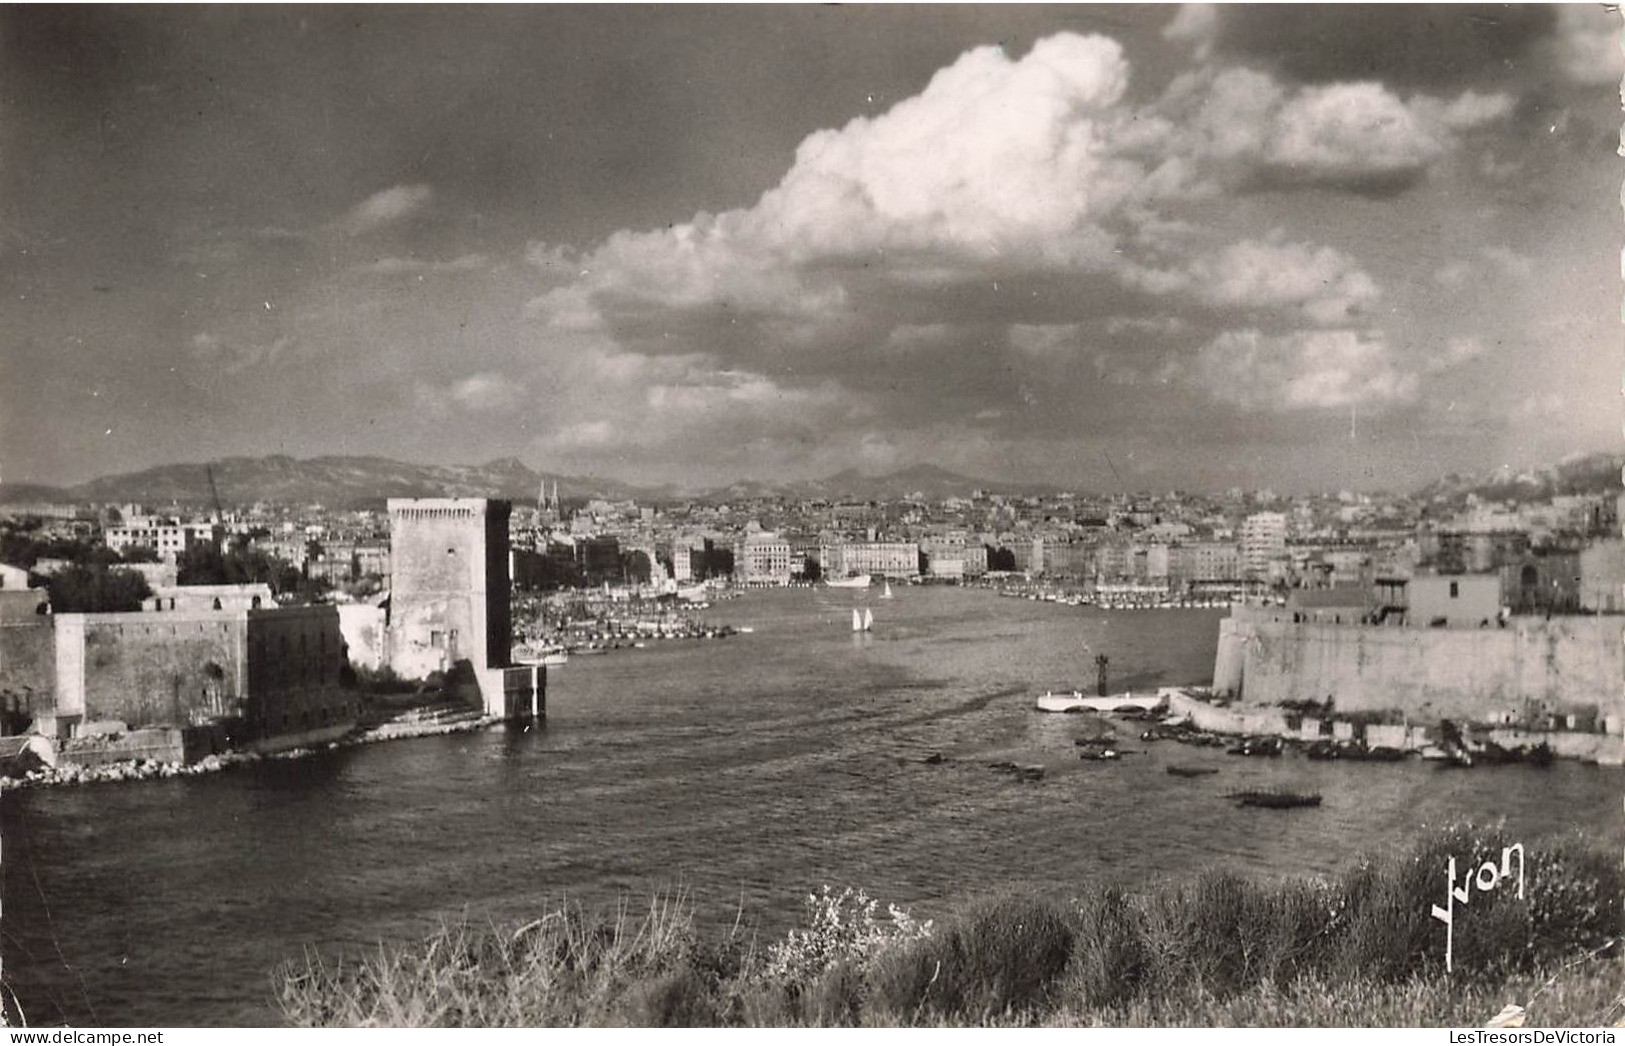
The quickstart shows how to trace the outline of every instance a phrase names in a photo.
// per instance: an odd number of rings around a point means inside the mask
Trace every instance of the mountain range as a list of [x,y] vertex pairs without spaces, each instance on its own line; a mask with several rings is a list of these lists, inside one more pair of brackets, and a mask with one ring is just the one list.
[[[203,509],[218,499],[224,507],[244,507],[259,502],[292,505],[321,505],[330,509],[380,508],[388,497],[456,496],[506,498],[518,504],[533,504],[541,490],[557,487],[563,499],[577,501],[593,498],[667,505],[682,500],[721,502],[763,498],[877,501],[911,497],[937,501],[973,493],[1050,495],[1062,489],[1049,485],[993,481],[968,477],[933,465],[920,464],[875,477],[849,469],[821,479],[775,484],[751,480],[700,492],[671,486],[641,487],[608,478],[538,472],[512,457],[473,466],[420,465],[371,456],[328,456],[305,459],[279,456],[231,457],[208,463],[174,464],[95,479],[69,488],[26,484],[0,484],[0,503],[138,503],[156,507],[178,505]],[[1413,496],[1423,500],[1457,500],[1471,493],[1484,500],[1526,501],[1620,489],[1625,454],[1594,453],[1531,469],[1448,475],[1419,489]]]
[[1520,470],[1505,467],[1480,473],[1450,474],[1421,488],[1414,496],[1423,500],[1456,500],[1471,494],[1485,501],[1538,501],[1561,495],[1595,494],[1622,490],[1622,473],[1625,469],[1625,454],[1598,452],[1568,457],[1557,463]]
[[330,509],[380,508],[389,497],[489,497],[509,499],[518,504],[533,504],[545,486],[549,494],[556,483],[561,499],[578,501],[593,498],[661,505],[689,499],[715,502],[763,497],[883,500],[916,494],[930,501],[969,495],[975,490],[1007,494],[1052,492],[1055,488],[972,479],[932,465],[917,465],[882,476],[867,476],[850,469],[824,479],[780,484],[746,481],[708,491],[686,491],[674,486],[641,487],[608,478],[539,472],[511,457],[473,466],[420,465],[371,456],[326,456],[301,460],[281,455],[260,457],[230,457],[207,463],[174,464],[100,478],[67,488],[24,483],[0,485],[0,503],[137,503],[152,506],[209,507],[217,497],[223,507],[244,507],[258,502],[294,505],[321,505]]

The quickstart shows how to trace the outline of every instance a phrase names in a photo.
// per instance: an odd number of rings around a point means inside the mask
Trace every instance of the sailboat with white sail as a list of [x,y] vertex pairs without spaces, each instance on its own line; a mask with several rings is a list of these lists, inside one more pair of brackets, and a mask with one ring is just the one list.
[[863,608],[861,612],[857,607],[852,609],[852,632],[867,632],[872,630],[873,620],[872,612],[867,608]]
[[882,593],[879,598],[884,599],[890,599],[894,598],[888,579],[884,584],[884,588]]

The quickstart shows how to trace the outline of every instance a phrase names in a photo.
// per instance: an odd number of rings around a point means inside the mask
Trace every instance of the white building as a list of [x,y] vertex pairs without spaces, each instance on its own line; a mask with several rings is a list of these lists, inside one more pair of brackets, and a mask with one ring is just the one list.
[[919,570],[919,545],[912,542],[883,542],[878,541],[824,546],[820,552],[824,571],[829,576],[838,578],[866,574],[878,576],[906,578],[918,576]]
[[673,581],[682,582],[691,581],[693,577],[692,564],[692,549],[684,540],[678,540],[673,543],[671,556],[672,572]]
[[789,542],[770,532],[754,532],[735,544],[734,577],[743,583],[771,584],[784,585],[790,582],[793,571],[793,553]]
[[161,557],[181,554],[196,546],[218,542],[220,535],[219,525],[212,522],[181,522],[153,517],[135,519],[127,524],[106,528],[104,540],[110,549],[121,554],[132,548],[147,548]]
[[1248,516],[1243,523],[1240,543],[1245,574],[1250,578],[1264,578],[1269,575],[1271,561],[1284,560],[1286,553],[1287,519],[1283,513],[1263,512]]

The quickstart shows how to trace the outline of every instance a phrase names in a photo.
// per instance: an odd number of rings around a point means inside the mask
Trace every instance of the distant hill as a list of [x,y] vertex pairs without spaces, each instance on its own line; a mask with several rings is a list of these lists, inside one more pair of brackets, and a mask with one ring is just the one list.
[[1420,489],[1414,495],[1421,500],[1457,500],[1472,494],[1482,500],[1520,502],[1545,500],[1555,496],[1616,492],[1622,490],[1621,473],[1625,465],[1625,455],[1599,452],[1570,458],[1558,463],[1524,470],[1501,469],[1475,474],[1451,474]]
[[[450,496],[502,498],[533,505],[544,482],[550,491],[556,481],[563,499],[600,498],[662,505],[689,497],[674,487],[639,487],[609,479],[537,472],[513,457],[473,466],[418,465],[375,456],[330,456],[302,459],[278,455],[261,457],[230,457],[207,463],[172,464],[97,479],[68,488],[19,483],[0,485],[0,503],[141,503],[157,508],[173,505],[195,508],[211,507],[210,472],[224,507],[244,507],[259,502],[293,505],[321,505],[330,509],[381,508],[388,498]],[[917,465],[885,475],[869,477],[850,469],[824,479],[780,484],[745,481],[693,496],[706,501],[746,500],[752,498],[889,500],[915,494],[930,500],[969,496],[974,490],[1008,494],[1052,492],[1054,488],[972,479],[932,465]]]
[[[53,503],[139,503],[158,508],[174,505],[203,510],[211,505],[210,470],[224,506],[243,507],[259,502],[293,505],[321,505],[331,509],[381,508],[389,497],[467,496],[505,498],[520,505],[533,504],[544,482],[550,492],[555,482],[565,501],[599,498],[659,505],[685,500],[721,502],[773,497],[789,500],[884,501],[916,496],[931,501],[970,496],[977,489],[990,494],[1045,496],[1061,492],[1062,487],[971,478],[931,464],[919,464],[882,475],[866,475],[852,468],[821,479],[775,483],[747,480],[697,493],[672,486],[641,487],[611,479],[540,472],[511,457],[471,466],[420,465],[374,456],[325,456],[302,460],[278,455],[261,457],[229,457],[209,463],[171,464],[59,488],[40,484],[0,484],[0,504]],[[1418,500],[1458,502],[1471,493],[1486,501],[1538,501],[1557,495],[1620,491],[1625,454],[1594,453],[1531,469],[1448,475],[1413,492]]]
[[821,480],[800,481],[783,488],[788,496],[811,499],[873,501],[890,500],[916,495],[928,501],[939,501],[952,497],[968,497],[977,490],[992,494],[1026,494],[1043,495],[1057,493],[1060,489],[1048,485],[1002,482],[971,478],[930,464],[918,464],[890,473],[877,476],[866,476],[854,470],[848,469]]
[[164,465],[136,472],[99,478],[77,486],[56,488],[28,485],[0,485],[0,503],[43,502],[145,503],[156,508],[171,505],[206,507],[211,506],[210,471],[223,506],[238,507],[261,502],[300,505],[319,504],[332,509],[381,508],[389,497],[462,496],[504,498],[520,503],[534,503],[544,480],[550,489],[556,480],[562,498],[601,497],[613,499],[671,497],[671,491],[639,489],[613,480],[539,473],[511,457],[476,466],[423,466],[370,456],[329,456],[301,460],[281,455],[262,457],[231,457],[208,463]]

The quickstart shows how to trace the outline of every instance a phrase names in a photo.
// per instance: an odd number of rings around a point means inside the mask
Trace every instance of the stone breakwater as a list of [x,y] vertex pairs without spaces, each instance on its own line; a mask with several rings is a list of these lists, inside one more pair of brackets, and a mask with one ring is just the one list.
[[90,766],[68,765],[38,768],[16,776],[0,776],[0,790],[132,781],[197,776],[269,760],[303,759],[319,752],[406,738],[436,736],[485,729],[500,724],[500,720],[479,713],[423,714],[413,711],[376,725],[361,729],[343,738],[315,747],[299,747],[271,753],[239,752],[212,754],[192,764],[145,759],[135,759]]

